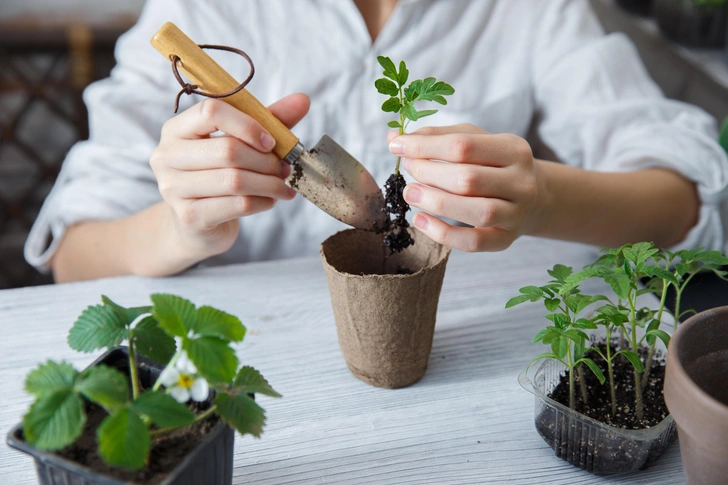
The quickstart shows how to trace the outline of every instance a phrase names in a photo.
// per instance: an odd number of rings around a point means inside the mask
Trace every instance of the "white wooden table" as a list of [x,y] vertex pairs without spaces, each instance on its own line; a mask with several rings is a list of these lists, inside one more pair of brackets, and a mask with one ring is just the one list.
[[[262,440],[237,436],[235,452],[234,484],[469,484],[473,483],[554,484],[620,483],[659,484],[684,483],[677,443],[651,469],[613,478],[595,477],[558,459],[536,432],[533,423],[534,397],[519,387],[516,377],[540,348],[530,341],[542,324],[543,306],[534,304],[504,310],[505,303],[522,286],[547,281],[546,269],[559,262],[579,267],[595,258],[595,248],[567,243],[523,238],[506,252],[490,254],[452,253],[442,292],[432,353],[426,376],[413,387],[387,391],[369,386],[350,375],[340,354],[326,282],[320,259],[303,259],[193,270],[179,277],[160,279],[125,277],[82,283],[0,291],[0,431],[3,435],[19,421],[31,399],[22,389],[27,371],[46,359],[67,359],[81,369],[99,354],[78,354],[68,348],[65,339],[71,323],[86,306],[98,302],[102,292],[123,305],[145,305],[150,292],[170,292],[190,298],[197,304],[210,304],[240,316],[250,332],[238,349],[241,362],[256,366],[285,398],[278,400],[262,397],[259,401],[267,411],[268,421]],[[0,445],[0,485],[36,484],[32,459]]]

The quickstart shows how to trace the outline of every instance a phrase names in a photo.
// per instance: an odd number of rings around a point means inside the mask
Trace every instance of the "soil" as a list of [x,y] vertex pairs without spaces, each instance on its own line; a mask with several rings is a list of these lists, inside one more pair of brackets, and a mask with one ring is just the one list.
[[[292,163],[292,173],[290,181],[290,187],[296,189],[300,188],[299,187],[298,183],[303,176],[303,172],[302,165],[298,159]],[[312,149],[312,153],[314,152]]]
[[[171,431],[162,435],[153,437],[148,465],[143,470],[133,471],[126,471],[108,466],[97,453],[96,429],[107,414],[104,409],[89,402],[86,407],[87,421],[81,436],[74,444],[57,452],[57,455],[85,466],[99,473],[133,483],[156,484],[164,480],[167,476],[191,451],[198,444],[213,430],[219,421],[219,417],[215,416],[186,428]],[[196,414],[210,407],[209,403],[194,403],[191,407]]]
[[403,197],[403,191],[406,185],[404,178],[400,173],[390,175],[385,184],[385,207],[383,210],[388,212],[387,225],[376,232],[385,232],[384,241],[384,245],[389,248],[391,253],[400,252],[415,243],[407,229],[410,225],[406,219],[406,213],[410,210],[410,206],[406,203]]

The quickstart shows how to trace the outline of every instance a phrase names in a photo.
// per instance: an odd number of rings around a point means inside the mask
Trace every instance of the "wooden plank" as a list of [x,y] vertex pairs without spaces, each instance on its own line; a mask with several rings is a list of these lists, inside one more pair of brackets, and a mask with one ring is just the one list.
[[[540,304],[504,310],[505,302],[523,285],[547,281],[546,269],[558,262],[580,266],[594,259],[596,249],[575,244],[524,238],[506,252],[489,254],[452,253],[443,288],[429,370],[420,382],[406,389],[386,390],[368,386],[350,375],[340,355],[325,278],[319,259],[303,259],[194,270],[180,277],[157,279],[129,277],[54,286],[0,291],[0,323],[3,333],[0,373],[4,397],[0,412],[0,432],[6,433],[20,418],[31,399],[21,388],[25,374],[36,365],[47,358],[71,360],[80,369],[100,353],[82,355],[69,350],[64,339],[76,316],[103,293],[125,305],[143,304],[151,292],[172,292],[192,299],[196,304],[210,304],[240,316],[250,332],[237,349],[242,362],[256,366],[285,398],[278,400],[262,397],[259,402],[267,409],[268,423],[262,439],[236,437],[234,483],[279,484],[343,483],[348,484],[418,484],[511,483],[518,484],[657,483],[668,484],[683,483],[678,447],[674,445],[652,469],[616,478],[595,477],[558,460],[533,428],[533,397],[518,386],[517,377],[538,349],[531,341],[544,316]],[[8,447],[0,447],[0,483],[27,484],[36,483],[32,462]],[[598,284],[589,286],[590,292],[602,289]]]

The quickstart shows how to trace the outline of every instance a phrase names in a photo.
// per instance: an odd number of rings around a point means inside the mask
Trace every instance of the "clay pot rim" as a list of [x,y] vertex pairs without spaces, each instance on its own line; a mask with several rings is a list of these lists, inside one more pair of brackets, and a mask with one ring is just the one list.
[[403,279],[415,277],[424,272],[431,270],[447,263],[452,249],[441,244],[445,251],[443,256],[438,262],[433,265],[428,265],[411,274],[355,274],[343,271],[341,271],[330,263],[324,251],[324,244],[331,238],[343,232],[356,231],[361,231],[361,229],[351,228],[336,233],[328,237],[320,246],[320,253],[323,263],[337,273],[349,279],[353,278],[370,279],[385,279],[389,280],[394,279]]
[[720,317],[721,315],[728,321],[728,306],[722,306],[704,311],[692,316],[678,327],[671,339],[669,347],[674,350],[667,352],[667,365],[666,372],[671,372],[675,388],[680,389],[692,395],[697,395],[697,399],[692,400],[692,405],[706,410],[711,413],[718,414],[721,419],[728,421],[728,406],[719,401],[706,392],[695,383],[685,370],[678,356],[680,343],[682,342],[682,335],[690,331],[690,328],[698,324],[704,320],[707,314],[714,314]]

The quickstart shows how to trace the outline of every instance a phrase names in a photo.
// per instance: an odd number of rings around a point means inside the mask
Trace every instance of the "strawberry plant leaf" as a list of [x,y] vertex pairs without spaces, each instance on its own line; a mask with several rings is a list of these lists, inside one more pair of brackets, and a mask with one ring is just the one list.
[[138,322],[133,330],[133,336],[136,350],[142,355],[160,364],[164,364],[168,363],[176,351],[176,343],[173,337],[171,336],[162,329],[154,317],[150,315]]
[[58,363],[50,360],[45,363],[41,364],[27,375],[25,382],[25,390],[30,393],[38,397],[45,394],[49,394],[60,390],[73,388],[75,380],[79,374],[70,363],[64,362]]
[[103,294],[102,299],[103,304],[111,308],[120,318],[128,326],[140,316],[151,312],[151,306],[147,306],[126,308],[119,305]]
[[266,395],[272,397],[281,397],[281,395],[273,389],[264,377],[255,368],[248,366],[243,366],[238,372],[233,382],[233,389],[236,394],[245,394],[250,393],[255,394],[257,393]]
[[129,384],[126,376],[118,370],[104,365],[99,365],[90,368],[83,372],[76,381],[75,386],[75,390],[85,396],[87,399],[100,405],[108,411],[112,411],[124,405],[129,400]]
[[171,427],[181,427],[191,424],[195,419],[194,413],[185,405],[178,402],[172,397],[164,392],[160,391],[147,391],[140,395],[132,404],[131,409],[135,412],[141,415],[146,415],[153,423],[162,428]]
[[151,437],[147,427],[139,416],[128,408],[122,408],[105,418],[97,429],[98,451],[106,463],[113,466],[130,470],[136,470],[144,467],[151,444]]
[[210,382],[218,384],[222,383],[229,384],[235,376],[238,363],[238,359],[234,349],[231,348],[226,341],[216,337],[201,337],[186,340],[183,345],[190,359],[197,368],[198,372]]
[[160,327],[171,336],[175,336],[182,337],[186,336],[194,324],[196,317],[196,311],[195,307],[190,301],[175,295],[165,294],[154,294],[150,296],[153,303],[152,312]]
[[85,309],[71,328],[67,339],[70,347],[75,350],[86,353],[103,348],[112,348],[117,346],[128,337],[128,329],[126,323],[112,308],[102,305],[95,305]]
[[195,334],[203,336],[215,336],[227,341],[231,341],[238,342],[242,341],[246,333],[246,329],[238,318],[225,312],[209,306],[202,306],[197,311],[197,316],[192,329]]
[[241,434],[250,434],[257,437],[261,435],[265,421],[265,417],[264,410],[251,398],[243,394],[233,396],[225,393],[218,393],[214,400],[219,415],[225,422],[234,428]]
[[83,407],[83,400],[71,389],[60,389],[53,392],[43,394],[35,401],[23,419],[23,431],[25,440],[36,448],[41,450],[52,451],[60,449],[72,443],[81,435],[86,419]]

